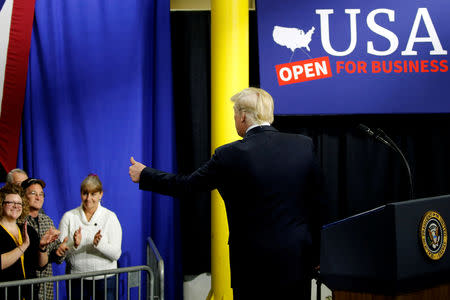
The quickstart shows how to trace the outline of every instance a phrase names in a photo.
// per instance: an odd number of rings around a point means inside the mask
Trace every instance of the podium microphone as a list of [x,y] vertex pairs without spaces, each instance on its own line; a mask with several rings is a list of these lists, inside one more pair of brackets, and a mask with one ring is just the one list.
[[387,140],[395,150],[396,152],[400,154],[407,169],[408,174],[409,178],[410,192],[410,199],[412,200],[414,196],[413,193],[413,185],[412,176],[409,164],[407,160],[404,155],[400,149],[395,143],[384,131],[379,128],[377,128],[375,132],[378,134],[383,136],[383,138]]
[[363,124],[359,124],[357,127],[368,135],[373,137],[379,141],[383,143],[389,147],[395,150],[396,150],[386,139],[381,136],[381,132],[375,132],[370,129],[370,128]]
[[368,127],[362,124],[358,124],[358,128],[363,131],[367,134],[374,137],[375,138],[396,151],[398,153],[399,153],[407,169],[409,179],[410,193],[410,200],[412,200],[414,196],[413,189],[413,185],[412,176],[409,164],[404,155],[400,149],[396,144],[382,129],[378,128],[374,131],[373,131]]

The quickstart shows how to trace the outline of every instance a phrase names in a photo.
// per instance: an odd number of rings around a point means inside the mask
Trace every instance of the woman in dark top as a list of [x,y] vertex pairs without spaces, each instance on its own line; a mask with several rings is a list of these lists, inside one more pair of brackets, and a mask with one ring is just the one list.
[[[48,264],[47,245],[56,239],[59,235],[59,231],[53,228],[48,231],[40,240],[35,230],[25,222],[22,226],[17,226],[28,214],[28,203],[25,198],[23,189],[19,186],[11,184],[6,184],[0,191],[0,263],[1,267],[0,272],[0,282],[17,280],[34,278],[37,270],[43,269]],[[7,299],[18,299],[18,287],[12,287],[7,290]],[[31,299],[31,295],[30,284],[21,288],[21,298]],[[4,289],[0,289],[0,299],[5,299],[5,293]],[[32,298],[37,299],[37,294]]]

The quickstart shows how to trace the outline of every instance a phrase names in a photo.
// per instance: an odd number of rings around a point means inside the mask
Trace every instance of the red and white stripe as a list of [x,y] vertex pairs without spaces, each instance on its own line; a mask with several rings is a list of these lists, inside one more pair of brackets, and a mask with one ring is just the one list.
[[17,156],[18,152],[21,121],[25,94],[28,64],[34,13],[35,0],[6,0],[0,12],[0,162],[6,171],[8,171],[16,167]]

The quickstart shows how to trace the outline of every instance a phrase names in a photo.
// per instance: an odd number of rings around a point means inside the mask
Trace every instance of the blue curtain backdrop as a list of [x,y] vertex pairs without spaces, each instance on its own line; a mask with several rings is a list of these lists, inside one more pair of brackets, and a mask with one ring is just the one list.
[[[116,213],[123,228],[122,256],[119,261],[121,267],[145,264],[146,237],[152,236],[165,261],[166,299],[182,299],[182,282],[178,203],[172,198],[138,190],[138,185],[131,182],[128,173],[130,155],[146,164],[169,171],[174,171],[175,165],[174,125],[172,95],[169,0],[108,1],[104,0],[38,0],[36,4],[23,123],[19,165],[28,171],[31,176],[42,178],[47,183],[44,210],[54,221],[57,228],[63,213],[81,204],[79,188],[82,180],[90,173],[98,174],[104,185],[103,205]],[[64,266],[58,266],[55,273],[64,274]]]

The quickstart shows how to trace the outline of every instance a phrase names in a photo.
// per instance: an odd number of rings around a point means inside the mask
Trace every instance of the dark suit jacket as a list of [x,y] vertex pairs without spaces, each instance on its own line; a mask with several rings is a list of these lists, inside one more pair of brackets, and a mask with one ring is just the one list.
[[312,140],[304,135],[281,133],[271,126],[262,126],[251,129],[243,139],[217,148],[211,159],[190,175],[171,174],[147,167],[142,171],[140,179],[140,188],[172,196],[180,196],[191,192],[218,189],[226,205],[230,236],[229,240],[232,284],[233,288],[269,283],[280,286],[309,276],[312,265],[316,263],[312,251],[314,237],[318,237],[318,209],[320,186],[320,172],[315,159]]

